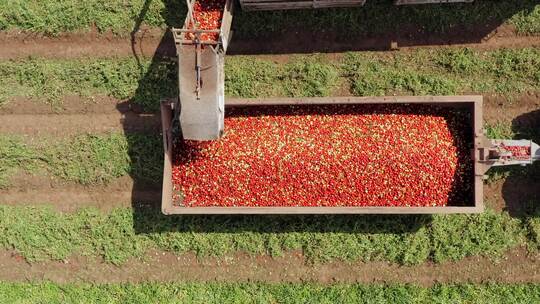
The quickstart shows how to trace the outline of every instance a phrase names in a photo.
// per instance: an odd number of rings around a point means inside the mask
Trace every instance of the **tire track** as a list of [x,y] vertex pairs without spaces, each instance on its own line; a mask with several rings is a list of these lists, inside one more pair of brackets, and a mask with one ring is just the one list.
[[540,261],[538,255],[529,255],[523,247],[512,250],[496,261],[483,257],[468,257],[456,262],[446,262],[438,264],[429,262],[413,266],[402,266],[385,262],[334,262],[313,265],[307,262],[300,252],[286,252],[283,257],[252,256],[241,253],[221,258],[198,258],[192,254],[175,255],[171,253],[156,251],[149,252],[141,259],[131,259],[118,267],[100,259],[80,256],[73,256],[61,261],[47,261],[35,263],[28,263],[19,255],[12,251],[0,250],[0,280],[20,282],[43,280],[58,283],[124,283],[192,281],[203,282],[266,282],[270,283],[285,282],[316,282],[324,284],[339,283],[377,283],[414,284],[424,286],[432,286],[439,283],[484,283],[489,282],[510,283],[540,283]]

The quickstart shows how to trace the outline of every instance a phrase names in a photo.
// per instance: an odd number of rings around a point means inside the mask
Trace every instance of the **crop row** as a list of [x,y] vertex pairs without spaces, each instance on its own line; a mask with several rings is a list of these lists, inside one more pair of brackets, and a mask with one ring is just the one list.
[[130,174],[133,178],[153,181],[161,179],[162,169],[162,145],[160,136],[145,136],[137,134],[124,135],[114,133],[105,135],[84,135],[62,140],[42,140],[32,144],[26,144],[20,137],[0,135],[0,187],[9,186],[9,177],[20,169],[28,172],[49,174],[65,180],[83,184],[104,184],[118,177]]
[[[362,8],[355,8],[320,10],[313,11],[241,12],[236,13],[233,29],[236,36],[247,38],[255,36],[268,36],[278,32],[294,29],[308,29],[314,32],[331,29],[343,35],[388,33],[401,30],[403,25],[421,28],[426,33],[452,33],[458,25],[473,33],[484,30],[485,24],[496,25],[506,22],[514,25],[520,33],[531,34],[540,32],[540,5],[534,0],[475,1],[475,4],[440,6],[398,7],[391,5],[392,0],[371,0]],[[186,9],[182,1],[166,0],[147,1],[142,0],[126,1],[117,0],[111,1],[92,0],[75,2],[67,0],[58,1],[52,0],[18,0],[0,2],[0,30],[19,29],[48,34],[56,34],[63,32],[86,30],[95,27],[99,32],[109,31],[125,35],[141,24],[157,27],[174,26],[181,26],[185,18]]]
[[[471,92],[480,93],[495,93],[509,96],[529,91],[536,92],[540,90],[540,50],[533,48],[479,52],[466,48],[447,50],[421,50],[413,52],[389,54],[371,53],[349,53],[339,59],[330,59],[322,55],[294,55],[287,63],[279,64],[273,61],[246,56],[227,57],[226,66],[226,95],[240,97],[307,96],[328,96],[346,91],[354,95],[364,96],[402,94],[423,95],[446,95]],[[177,88],[176,62],[164,59],[147,60],[139,64],[133,58],[113,59],[50,60],[34,59],[0,62],[0,104],[15,96],[26,96],[56,104],[60,103],[63,96],[73,94],[87,97],[103,94],[120,99],[131,99],[151,110],[157,110],[161,98],[176,96]]]
[[312,283],[281,283],[277,284],[257,283],[164,283],[154,282],[141,284],[111,284],[105,285],[37,283],[0,283],[0,302],[5,303],[80,303],[82,298],[86,303],[187,303],[202,303],[206,304],[217,303],[359,303],[394,303],[398,304],[413,303],[421,304],[442,303],[476,303],[480,304],[517,303],[536,303],[540,301],[540,286],[535,284],[481,284],[447,285],[441,284],[431,287],[422,287],[411,285],[380,285],[344,284],[320,285]]
[[[125,263],[129,258],[143,257],[148,250],[162,250],[178,254],[195,253],[198,257],[233,255],[238,252],[279,256],[286,251],[301,250],[308,262],[321,263],[334,260],[357,261],[385,261],[408,265],[431,261],[438,262],[458,260],[468,256],[480,255],[496,258],[513,248],[526,245],[533,253],[538,251],[540,244],[540,222],[538,210],[531,212],[529,217],[520,219],[511,217],[506,213],[496,213],[489,210],[480,215],[392,216],[216,216],[166,216],[153,207],[116,208],[107,213],[92,209],[84,209],[71,213],[60,213],[46,207],[26,207],[0,206],[0,248],[14,250],[30,261],[63,260],[74,254],[101,257],[106,261],[115,264]],[[538,202],[530,202],[532,207]]]

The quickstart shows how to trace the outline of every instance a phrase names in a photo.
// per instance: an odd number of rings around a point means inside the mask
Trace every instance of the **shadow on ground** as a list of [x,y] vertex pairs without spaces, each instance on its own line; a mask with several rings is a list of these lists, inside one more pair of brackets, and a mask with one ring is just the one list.
[[[357,51],[364,50],[389,50],[393,41],[400,47],[480,43],[491,37],[504,23],[514,16],[519,15],[528,16],[539,2],[533,0],[511,1],[512,0],[498,1],[478,0],[473,3],[401,6],[392,5],[393,0],[369,0],[364,7],[306,10],[248,12],[242,11],[237,3],[232,26],[232,40],[228,50],[228,54],[278,54]],[[165,0],[162,15],[168,26],[180,27],[183,23],[186,11],[183,0]],[[167,37],[166,41],[156,53],[166,55],[174,54],[174,43],[171,37]],[[153,0],[148,0],[135,22],[134,33],[138,30],[143,21],[149,6]],[[512,31],[513,27],[504,27],[503,31]]]
[[[540,217],[540,162],[537,162],[526,167],[515,167],[507,169],[509,174],[504,183],[502,191],[504,200],[507,203],[505,208],[511,216],[522,218],[533,217]],[[519,116],[512,121],[512,130],[516,135],[516,139],[530,139],[536,143],[540,143],[540,110],[536,110]]]
[[392,1],[382,0],[369,0],[364,7],[320,10],[261,12],[245,12],[238,10],[235,14],[233,25],[234,34],[228,53],[233,54],[275,54],[352,51],[367,50],[389,50],[393,41],[401,47],[479,43],[489,38],[499,27],[516,14],[526,15],[532,12],[537,2],[528,0],[517,3],[513,1],[476,1],[472,3],[460,4],[393,6]]

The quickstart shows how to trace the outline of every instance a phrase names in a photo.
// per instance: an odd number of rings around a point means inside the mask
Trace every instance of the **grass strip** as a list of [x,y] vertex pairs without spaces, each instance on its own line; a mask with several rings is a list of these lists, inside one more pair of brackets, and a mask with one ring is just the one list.
[[152,135],[110,133],[98,135],[87,134],[59,140],[44,140],[28,144],[20,137],[0,135],[0,187],[9,187],[9,180],[10,176],[20,170],[31,172],[36,172],[40,170],[64,180],[79,183],[84,185],[105,184],[118,177],[129,175],[140,181],[160,181],[162,176],[163,157],[161,137],[157,135]]
[[36,165],[40,158],[36,152],[18,138],[11,136],[0,136],[0,189],[9,185],[9,177],[18,170],[34,171],[36,169]]
[[[400,31],[403,25],[421,29],[427,34],[453,33],[458,26],[473,33],[481,31],[479,25],[491,25],[496,26],[506,22],[514,25],[519,33],[530,34],[540,33],[540,5],[534,0],[506,1],[493,1],[479,0],[471,4],[436,5],[424,6],[393,6],[389,0],[369,0],[365,7],[317,10],[254,12],[237,11],[233,28],[236,36],[243,38],[269,36],[289,29],[307,29],[314,32],[330,29],[344,36],[363,34],[367,35]],[[62,32],[85,31],[95,28],[100,32],[111,31],[118,34],[128,34],[135,25],[142,24],[155,27],[181,26],[185,18],[186,9],[182,1],[170,0],[134,0],[129,2],[117,0],[104,2],[100,0],[77,1],[63,0],[59,1],[49,0],[16,0],[0,2],[0,30],[23,30],[54,35]]]
[[[483,52],[463,48],[439,50],[421,50],[399,53],[349,53],[340,59],[330,59],[322,55],[294,55],[288,63],[279,64],[272,61],[248,56],[236,56],[227,58],[225,84],[227,97],[270,97],[281,96],[300,97],[329,96],[345,91],[361,96],[404,94],[423,95],[443,95],[467,93],[491,93],[511,96],[519,93],[540,91],[540,50],[534,48],[518,49],[507,49]],[[36,59],[0,62],[0,102],[15,96],[26,96],[59,105],[63,96],[73,94],[89,98],[98,94],[104,94],[120,99],[130,99],[150,110],[157,111],[160,99],[175,96],[177,92],[176,62],[166,60],[144,61],[139,65],[133,58],[116,59],[44,60]]]
[[0,206],[0,246],[6,249],[14,249],[30,261],[61,260],[75,254],[103,257],[108,262],[119,264],[126,262],[130,257],[143,257],[147,250],[156,249],[179,253],[195,252],[198,256],[220,256],[241,252],[279,256],[290,250],[301,250],[309,262],[319,263],[334,260],[357,261],[386,261],[408,265],[430,261],[441,262],[449,260],[459,260],[467,256],[482,255],[495,258],[512,248],[529,242],[533,251],[538,244],[536,220],[533,225],[511,217],[506,213],[486,212],[480,215],[392,216],[166,216],[151,207],[118,208],[108,213],[87,209],[67,214],[57,212],[45,207],[24,207]]
[[158,283],[93,285],[89,284],[58,284],[46,282],[42,283],[12,283],[2,282],[0,286],[0,302],[5,303],[80,303],[82,298],[87,303],[249,303],[394,303],[398,304],[411,303],[479,303],[493,304],[500,303],[536,303],[540,301],[540,284],[462,284],[439,284],[432,287],[421,287],[413,285],[384,285],[342,284],[322,285],[311,283],[279,283],[275,284],[257,283]]

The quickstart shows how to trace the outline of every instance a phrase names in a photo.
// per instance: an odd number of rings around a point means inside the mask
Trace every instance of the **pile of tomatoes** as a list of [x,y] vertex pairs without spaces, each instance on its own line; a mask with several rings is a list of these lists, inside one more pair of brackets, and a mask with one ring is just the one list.
[[[225,6],[225,0],[197,0],[193,6],[193,15],[194,21],[196,25],[196,29],[203,30],[219,30],[221,26],[221,22],[223,14],[224,4]],[[199,36],[202,41],[217,41],[219,34],[217,33],[204,33]],[[187,35],[188,40],[194,38],[193,34],[189,33]],[[190,23],[188,28],[193,30],[193,25],[194,24]]]
[[365,206],[435,206],[458,205],[471,202],[473,164],[471,156],[472,135],[469,111],[423,105],[320,105],[316,106],[282,106],[229,109],[226,114],[224,138],[210,142],[185,141],[175,146],[173,158],[173,186],[176,193],[182,192],[184,206]]
[[531,156],[531,150],[529,146],[505,146],[504,148],[512,153],[512,158],[516,160],[530,160]]

